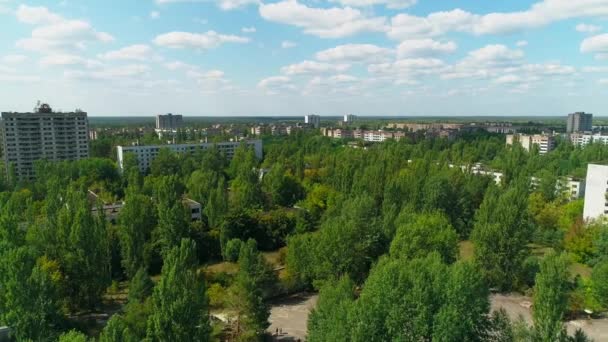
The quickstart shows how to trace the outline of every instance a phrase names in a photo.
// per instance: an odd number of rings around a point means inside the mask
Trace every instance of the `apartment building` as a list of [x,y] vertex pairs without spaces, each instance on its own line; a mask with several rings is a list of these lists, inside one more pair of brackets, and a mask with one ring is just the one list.
[[584,211],[583,216],[585,220],[596,220],[608,214],[608,166],[605,165],[589,164],[587,171],[585,191]]
[[160,114],[156,116],[156,131],[175,131],[183,126],[183,119],[182,115],[176,115],[169,113],[164,115]]
[[[165,148],[176,153],[193,153],[199,150],[205,150],[214,146],[230,160],[234,154],[235,150],[239,147],[242,142],[222,142],[218,143],[208,143],[186,144],[153,145],[135,146],[117,146],[117,156],[119,169],[122,171],[124,158],[126,154],[134,154],[137,159],[140,172],[146,172],[151,165],[151,163],[158,154],[161,149]],[[263,146],[261,140],[242,141],[249,146],[253,147],[256,157],[260,159],[263,157]]]
[[608,135],[594,134],[587,134],[575,133],[568,136],[573,145],[577,146],[584,147],[590,143],[600,143],[606,145],[608,144]]
[[343,123],[348,124],[352,124],[357,120],[357,116],[352,114],[345,114],[343,118]]
[[48,104],[41,104],[31,113],[3,112],[1,115],[0,126],[4,163],[7,175],[13,175],[18,179],[32,180],[35,176],[34,163],[38,160],[60,161],[81,159],[89,157],[89,134],[87,113],[79,110],[72,112],[54,112]]
[[515,143],[519,143],[525,150],[530,151],[534,145],[538,145],[540,154],[545,154],[553,150],[555,146],[555,140],[553,136],[541,134],[530,135],[522,134],[508,134],[506,140],[507,145],[512,145]]
[[567,133],[588,132],[592,132],[592,121],[593,115],[588,113],[580,112],[568,114],[567,121]]
[[320,127],[321,118],[319,115],[309,114],[310,115],[305,115],[304,120],[305,124],[309,125],[316,129]]

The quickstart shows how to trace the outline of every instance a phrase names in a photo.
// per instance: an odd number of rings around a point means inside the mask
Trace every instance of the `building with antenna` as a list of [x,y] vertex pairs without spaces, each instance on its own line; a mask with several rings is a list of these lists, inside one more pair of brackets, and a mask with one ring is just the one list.
[[33,112],[20,113],[16,112],[2,112],[0,122],[0,132],[2,143],[3,157],[6,174],[10,178],[14,177],[18,180],[32,180],[35,176],[35,162],[39,160],[59,161],[80,159],[89,157],[89,142],[87,113],[78,109],[73,112],[54,112],[49,105],[38,103]]

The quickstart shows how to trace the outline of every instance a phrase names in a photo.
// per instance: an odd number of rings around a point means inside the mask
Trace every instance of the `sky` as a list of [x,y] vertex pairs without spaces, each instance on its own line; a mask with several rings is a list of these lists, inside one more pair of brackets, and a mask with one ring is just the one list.
[[350,113],[363,116],[386,115],[412,116],[563,115],[576,111],[592,112],[597,116],[608,116],[608,0],[277,0],[98,0],[30,1],[0,0],[0,111],[31,111],[38,100],[49,103],[55,110],[83,109],[91,116],[149,116],[168,112],[194,116],[301,116],[306,114],[339,115]]

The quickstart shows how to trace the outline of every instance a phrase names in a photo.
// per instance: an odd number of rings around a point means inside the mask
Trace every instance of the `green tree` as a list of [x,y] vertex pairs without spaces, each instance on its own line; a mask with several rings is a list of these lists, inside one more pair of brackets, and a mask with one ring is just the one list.
[[51,341],[56,336],[56,332],[62,320],[60,305],[60,294],[59,283],[61,275],[56,264],[43,257],[36,260],[34,252],[29,247],[20,247],[4,253],[0,256],[0,321],[11,327],[12,333],[18,340]]
[[166,255],[161,275],[161,279],[156,286],[152,295],[153,311],[148,320],[148,338],[154,341],[184,341],[188,340],[205,341],[209,340],[210,328],[209,321],[208,304],[203,280],[197,273],[196,247],[193,241],[184,238],[180,245],[172,248]]
[[569,275],[568,266],[568,260],[566,255],[550,254],[541,261],[540,270],[536,277],[536,283],[534,288],[533,315],[535,334],[538,340],[544,342],[557,341],[563,338],[565,331],[563,323],[564,314],[567,308],[568,302],[568,279]]
[[153,203],[150,198],[144,195],[133,193],[128,193],[125,199],[125,203],[119,214],[119,227],[118,234],[121,250],[121,262],[126,274],[130,278],[134,276],[138,269],[148,266],[146,253],[147,245],[150,241],[153,229],[156,225],[156,211]]
[[99,342],[134,342],[139,341],[131,332],[129,328],[121,315],[117,314],[114,314],[107,323],[99,337]]
[[519,282],[523,263],[528,254],[527,245],[531,237],[532,229],[527,210],[527,195],[526,184],[518,184],[508,188],[503,194],[499,194],[499,189],[495,187],[490,187],[475,217],[475,223],[472,237],[475,247],[475,260],[480,266],[489,284],[503,290],[509,290]]
[[592,293],[596,301],[604,308],[608,308],[608,261],[604,261],[594,266],[591,277],[591,287]]
[[179,160],[175,152],[172,151],[167,148],[161,148],[158,154],[152,161],[150,165],[150,170],[152,175],[156,177],[159,176],[167,176],[176,175],[180,173],[180,165]]
[[158,237],[158,241],[161,247],[161,251],[165,253],[174,247],[179,246],[181,239],[188,237],[190,233],[189,228],[189,216],[185,206],[182,202],[181,193],[181,185],[176,176],[165,176],[160,178],[156,184],[155,191],[158,213],[158,225],[157,229]]
[[64,333],[59,336],[58,341],[59,342],[88,342],[89,340],[87,336],[81,332],[80,332],[76,330],[71,330],[68,332]]
[[392,257],[397,257],[412,258],[422,257],[434,251],[438,252],[441,255],[444,262],[450,263],[455,261],[458,251],[458,236],[456,232],[445,216],[438,212],[433,213],[412,215],[413,217],[409,216],[406,221],[398,226],[395,238],[393,240],[390,247],[390,253]]
[[144,268],[140,268],[132,278],[129,284],[129,288],[128,299],[129,303],[138,302],[144,302],[149,296],[152,292],[154,285],[148,274]]
[[286,174],[284,167],[281,164],[277,163],[271,169],[263,178],[262,188],[268,196],[272,206],[283,206],[290,207],[304,197],[304,190],[296,179]]
[[211,190],[209,195],[209,199],[204,208],[204,212],[207,217],[210,228],[219,228],[223,217],[228,211],[228,199],[226,187],[223,177],[218,183],[216,188]]
[[307,339],[312,342],[337,341],[346,341],[350,340],[351,329],[348,324],[348,315],[355,299],[354,293],[355,285],[348,277],[342,277],[338,282],[329,282],[321,289],[316,307],[310,312],[308,320],[308,334]]

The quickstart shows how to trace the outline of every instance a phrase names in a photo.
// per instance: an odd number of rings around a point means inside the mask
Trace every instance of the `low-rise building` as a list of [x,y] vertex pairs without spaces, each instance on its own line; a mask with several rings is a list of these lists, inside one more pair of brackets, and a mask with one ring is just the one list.
[[569,138],[573,145],[581,147],[585,147],[587,145],[591,143],[598,143],[608,145],[608,135],[594,134],[586,134],[576,133],[571,135],[570,133]]

